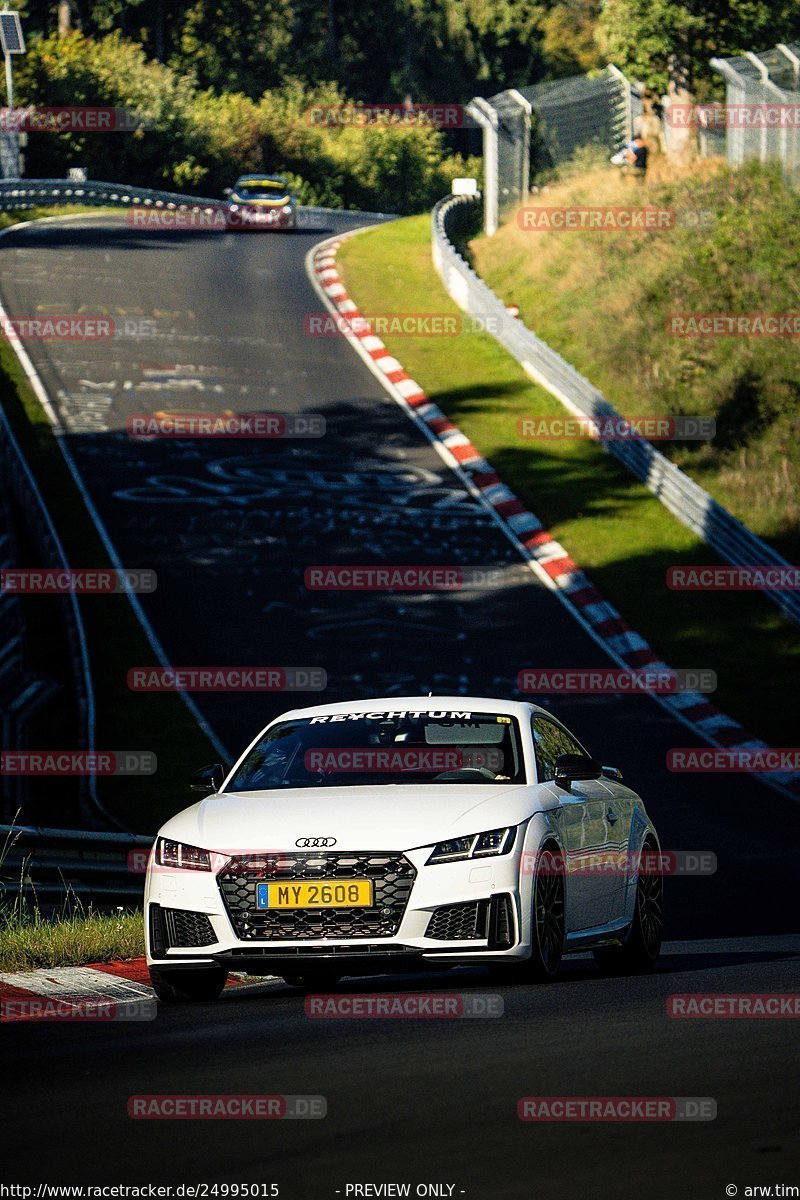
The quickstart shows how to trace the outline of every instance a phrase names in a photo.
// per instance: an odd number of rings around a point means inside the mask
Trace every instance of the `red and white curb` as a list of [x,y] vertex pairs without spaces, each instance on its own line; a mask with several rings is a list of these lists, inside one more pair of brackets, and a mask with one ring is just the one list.
[[[115,1019],[147,1019],[155,1016],[156,1000],[145,959],[141,957],[133,960],[77,966],[38,969],[9,973],[0,972],[0,1022],[42,1019],[91,1019],[93,1015],[113,1013]],[[238,976],[230,976],[226,988],[241,986],[246,981]]]
[[116,1018],[155,1016],[155,993],[151,987],[144,958],[127,962],[116,962],[74,967],[42,968],[11,973],[0,972],[0,1021],[48,1019],[79,1019],[84,1015],[87,1019],[112,1010]]
[[[354,230],[323,242],[309,252],[305,265],[314,288],[330,312],[342,318],[342,332],[389,393],[423,431],[447,464],[458,474],[470,492],[483,502],[536,574],[619,666],[632,669],[670,670],[642,636],[632,629],[613,605],[606,601],[564,548],[514,494],[465,435],[430,399],[370,328],[369,323],[347,291],[336,266],[336,254],[343,241],[364,230]],[[667,695],[650,694],[670,714],[713,746],[726,749],[769,750],[768,744],[754,737],[699,693],[690,691]],[[800,797],[800,773],[753,772],[763,782],[794,799]]]

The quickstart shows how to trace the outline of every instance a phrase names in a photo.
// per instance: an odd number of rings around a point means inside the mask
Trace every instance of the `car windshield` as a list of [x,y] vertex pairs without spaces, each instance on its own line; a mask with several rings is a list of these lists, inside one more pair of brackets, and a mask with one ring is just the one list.
[[228,793],[286,788],[353,786],[368,784],[518,784],[526,782],[517,720],[504,714],[438,711],[426,712],[403,711],[338,713],[281,722],[270,728],[251,749],[226,788]]
[[287,196],[288,190],[284,183],[271,181],[251,181],[243,183],[238,183],[233,190],[240,196],[250,199],[280,199]]

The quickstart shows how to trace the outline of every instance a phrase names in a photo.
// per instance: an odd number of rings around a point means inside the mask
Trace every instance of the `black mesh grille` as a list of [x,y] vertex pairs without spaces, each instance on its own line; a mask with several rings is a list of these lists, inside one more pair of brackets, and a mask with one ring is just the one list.
[[[400,854],[367,852],[338,853],[312,853],[255,855],[233,859],[219,874],[218,882],[226,908],[238,937],[242,940],[318,939],[331,938],[369,938],[394,935],[398,929],[408,901],[416,872],[411,863]],[[373,906],[368,908],[339,908],[323,910],[260,910],[256,908],[256,883],[287,880],[345,880],[358,878],[374,880]]]
[[163,909],[163,916],[165,921],[168,946],[173,947],[194,947],[210,945],[218,941],[207,915],[190,911]]
[[429,938],[446,941],[486,939],[487,933],[488,900],[481,900],[444,906],[435,910],[430,919],[426,933]]

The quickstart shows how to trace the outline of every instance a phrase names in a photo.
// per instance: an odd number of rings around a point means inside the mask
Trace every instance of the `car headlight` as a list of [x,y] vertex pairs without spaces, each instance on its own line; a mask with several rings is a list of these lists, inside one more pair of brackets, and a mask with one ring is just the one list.
[[457,838],[441,842],[436,845],[428,859],[426,865],[506,854],[513,844],[517,827],[504,827],[480,833]]
[[161,866],[183,869],[212,871],[211,862],[209,851],[190,845],[163,838],[158,838],[156,853],[156,863]]

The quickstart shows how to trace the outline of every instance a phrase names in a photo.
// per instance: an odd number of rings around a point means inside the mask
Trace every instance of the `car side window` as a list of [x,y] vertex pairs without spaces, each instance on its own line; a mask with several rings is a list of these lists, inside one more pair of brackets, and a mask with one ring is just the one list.
[[555,776],[555,760],[559,752],[554,735],[558,733],[556,726],[544,718],[534,717],[532,721],[532,731],[535,749],[538,782],[552,781]]
[[556,754],[584,754],[585,752],[576,740],[564,730],[554,726],[554,731],[556,743],[558,747]]
[[560,754],[585,754],[584,750],[574,738],[547,718],[535,717],[532,720],[532,728],[537,764],[537,776],[539,782],[552,781],[555,777],[555,761]]

